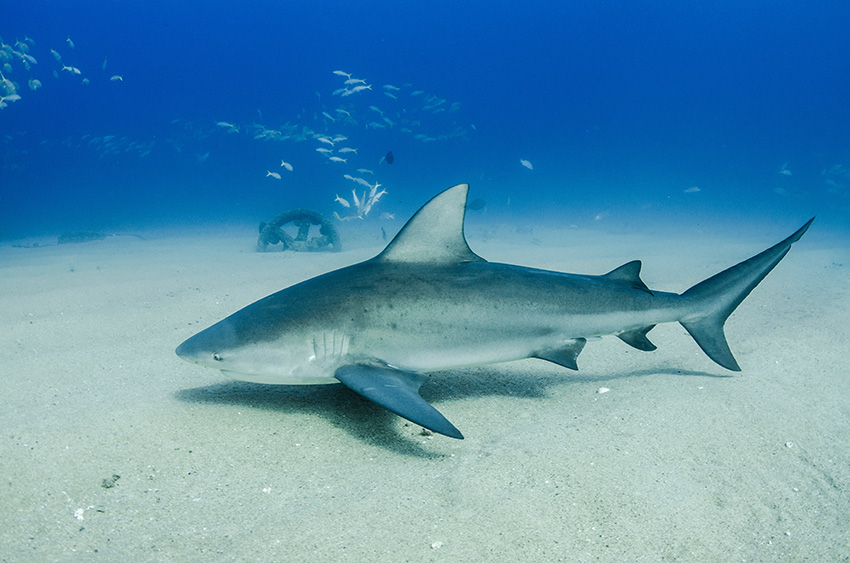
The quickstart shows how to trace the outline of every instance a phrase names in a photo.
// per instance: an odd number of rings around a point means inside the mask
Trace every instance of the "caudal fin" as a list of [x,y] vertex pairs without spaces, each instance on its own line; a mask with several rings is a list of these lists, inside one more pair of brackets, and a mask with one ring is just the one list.
[[788,252],[792,244],[800,239],[814,220],[813,218],[793,234],[781,242],[759,254],[697,284],[683,293],[682,297],[693,302],[690,312],[682,318],[680,322],[706,354],[719,365],[729,370],[741,371],[727,343],[723,328],[726,320],[737,307],[780,261]]

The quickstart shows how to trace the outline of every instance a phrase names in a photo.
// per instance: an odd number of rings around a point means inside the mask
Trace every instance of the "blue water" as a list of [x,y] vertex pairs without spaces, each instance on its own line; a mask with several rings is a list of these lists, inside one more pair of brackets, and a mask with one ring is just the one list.
[[[850,2],[688,2],[674,1],[530,2],[382,1],[334,2],[0,2],[0,35],[6,45],[3,95],[18,94],[0,112],[0,239],[80,229],[106,230],[259,221],[291,207],[309,207],[327,214],[351,212],[333,199],[338,194],[353,205],[352,189],[370,191],[344,174],[380,184],[387,192],[372,208],[363,225],[402,219],[437,191],[463,181],[472,184],[471,198],[485,199],[487,214],[548,219],[582,227],[640,229],[642,224],[744,221],[777,225],[788,232],[816,213],[821,226],[847,230],[850,203]],[[346,96],[332,93],[345,86],[340,70],[372,87]],[[348,162],[333,162],[315,149],[329,146],[316,137],[348,137],[334,144],[334,153]],[[24,53],[37,59],[26,69]],[[35,91],[27,83],[34,78],[42,83]],[[380,160],[392,150],[393,164]]]

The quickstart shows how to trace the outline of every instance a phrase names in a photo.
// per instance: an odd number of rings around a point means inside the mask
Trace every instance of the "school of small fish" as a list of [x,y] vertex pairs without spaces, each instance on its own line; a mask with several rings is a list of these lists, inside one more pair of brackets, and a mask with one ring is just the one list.
[[[300,125],[289,123],[275,129],[256,122],[248,125],[233,123],[224,120],[215,122],[215,128],[227,134],[237,135],[245,131],[256,141],[301,141],[312,139],[319,145],[316,152],[332,165],[343,167],[348,166],[360,155],[359,148],[347,142],[347,135],[339,132],[343,129],[356,132],[357,112],[355,104],[349,101],[345,106],[321,108],[313,115],[314,124]],[[0,110],[22,99],[22,92],[19,84],[12,77],[26,71],[26,85],[32,92],[44,87],[43,81],[32,74],[38,70],[35,53],[36,41],[27,37],[10,44],[0,39]],[[155,141],[141,142],[119,135],[87,135],[68,137],[61,143],[65,146],[93,149],[100,158],[112,157],[134,152],[144,158],[154,149]],[[88,85],[94,78],[75,60],[83,60],[83,54],[71,38],[67,37],[64,43],[45,50],[54,79],[60,81],[72,78],[82,85]],[[191,155],[197,163],[205,163],[210,156],[210,150],[194,150],[189,148],[194,140],[207,137],[210,133],[199,133],[197,125],[180,119],[171,121],[172,135],[161,135],[159,144],[169,145],[178,153]],[[363,181],[367,190],[360,195],[352,194],[355,201],[351,216],[346,215],[345,220],[355,217],[365,218],[386,192],[377,190],[378,183],[370,184]],[[337,93],[344,99],[370,93],[372,86],[364,79],[349,75],[344,76],[344,91]],[[107,73],[108,61],[104,58],[101,67],[104,82],[124,83],[124,74]],[[289,158],[280,158],[280,168],[294,174],[296,167]],[[282,174],[270,168],[264,171],[266,179],[283,180]],[[384,124],[393,125],[397,122],[387,118]],[[385,91],[399,91],[399,88],[389,86]],[[361,168],[365,173],[374,174],[371,170]]]
[[[95,152],[100,159],[132,153],[145,158],[158,146],[166,146],[200,164],[222,153],[196,143],[215,135],[265,142],[281,143],[281,149],[249,172],[255,178],[263,177],[281,181],[280,186],[289,186],[319,165],[340,174],[337,185],[326,186],[328,200],[341,207],[333,215],[341,221],[366,218],[387,192],[383,185],[394,148],[402,162],[405,157],[399,147],[387,146],[386,138],[407,139],[427,143],[469,138],[477,132],[475,125],[462,123],[461,105],[410,83],[382,83],[352,72],[333,70],[329,72],[336,85],[316,94],[319,106],[302,110],[292,119],[280,125],[261,124],[262,114],[258,109],[259,119],[252,121],[215,121],[199,124],[178,118],[171,121],[169,134],[158,135],[155,140],[135,140],[120,134],[89,134],[65,138],[62,145],[84,147]],[[0,109],[25,107],[30,96],[41,96],[40,91],[60,87],[84,87],[94,81],[114,84],[115,92],[121,92],[124,75],[115,73],[104,57],[100,72],[78,61],[92,60],[81,40],[79,48],[69,36],[52,48],[38,47],[35,40],[26,36],[9,44],[0,37]],[[850,168],[837,164],[821,171],[826,189],[839,193],[850,191]],[[788,178],[776,181],[785,185],[805,176],[794,176],[786,161],[778,170],[778,175]],[[519,164],[529,171],[535,171],[531,161],[520,157]],[[285,143],[305,143],[307,150],[290,149]],[[693,186],[682,189],[685,194],[698,194],[702,188]],[[381,212],[379,219],[392,220],[394,214]],[[52,82],[39,72],[52,74]],[[776,193],[784,193],[785,188],[777,187]],[[351,197],[341,197],[339,193],[347,194],[350,189]],[[601,212],[598,221],[607,215]]]
[[[364,219],[369,213],[374,205],[379,201],[381,197],[387,193],[386,190],[376,191],[382,185],[377,182],[373,185],[368,184],[368,182],[362,181],[369,189],[368,195],[364,190],[359,198],[356,189],[352,189],[352,197],[353,205],[337,194],[335,200],[337,202],[345,208],[352,210],[344,215],[341,215],[335,210],[334,215],[338,220],[343,221],[354,219]],[[386,220],[395,217],[389,214],[385,213],[380,218]],[[349,179],[360,181],[363,179],[349,177]]]
[[[383,146],[377,154],[361,149],[363,144],[371,145],[368,138],[376,131],[393,131],[421,142],[434,142],[467,137],[469,131],[457,122],[460,104],[435,95],[428,95],[424,89],[414,89],[410,82],[399,86],[391,84],[375,85],[369,80],[341,70],[331,72],[339,81],[339,87],[324,96],[316,94],[324,103],[312,113],[305,111],[292,120],[274,127],[255,122],[248,124],[237,124],[228,120],[214,123],[225,134],[237,134],[244,132],[256,141],[313,143],[312,152],[329,165],[346,170],[357,165],[356,172],[343,172],[341,179],[355,182],[359,187],[353,189],[348,199],[336,193],[333,201],[343,208],[333,214],[341,221],[366,218],[387,191],[378,180],[366,181],[362,175],[376,176],[374,169],[363,167],[364,162],[377,165],[379,170],[391,163],[385,156],[390,153]],[[295,170],[298,158],[304,159],[303,151],[281,150],[279,158],[281,167],[290,172]],[[264,177],[279,180],[283,177],[267,168]],[[395,216],[390,213],[382,213],[381,220],[391,220]],[[298,164],[298,171],[310,170]],[[443,132],[434,131],[435,126],[443,128]],[[343,192],[345,188],[338,186],[337,192]]]
[[[341,221],[366,218],[387,192],[378,179],[366,180],[361,176],[376,176],[375,170],[387,165],[387,146],[375,152],[359,150],[373,132],[393,131],[425,143],[467,137],[470,131],[457,121],[460,102],[452,102],[407,83],[398,86],[388,83],[379,86],[366,78],[336,69],[332,73],[339,81],[339,87],[319,96],[323,103],[311,114],[305,111],[297,116],[298,123],[290,121],[281,126],[273,127],[256,122],[248,124],[224,120],[214,122],[213,129],[229,135],[248,135],[256,141],[291,142],[311,141],[316,144],[314,153],[330,165],[342,168],[339,190],[344,189],[342,182],[353,181],[356,185],[348,200],[337,195],[334,200],[343,210],[334,214]],[[33,53],[36,42],[28,37],[9,45],[0,38],[0,64],[4,65],[0,78],[0,110],[21,100],[20,86],[10,78],[19,64],[27,73],[35,72],[38,61]],[[147,156],[154,148],[155,141],[140,142],[118,135],[84,135],[76,139],[67,138],[65,144],[92,148],[102,158],[135,152],[141,157]],[[63,43],[47,50],[54,79],[59,81],[72,79],[85,86],[95,77],[76,61],[85,59],[70,36]],[[171,124],[175,134],[160,136],[162,145],[170,145],[176,152],[192,154],[196,163],[205,163],[210,156],[210,150],[193,150],[189,148],[193,139],[211,134],[198,132],[196,125],[176,118]],[[309,170],[309,166],[301,167],[296,161],[305,155],[282,150],[279,168],[296,175],[296,170]],[[124,74],[106,73],[109,64],[104,57],[101,67],[102,80],[119,84],[124,82]],[[30,75],[25,82],[31,91],[39,90],[44,84],[38,77]],[[265,178],[282,181],[284,177],[269,164],[264,173]],[[382,213],[381,218],[387,221],[395,216],[390,213]],[[348,137],[359,139],[357,145]],[[357,172],[344,173],[351,168]]]
[[[12,44],[8,44],[0,37],[0,85],[0,109],[5,109],[10,103],[22,100],[20,85],[9,77],[14,76],[16,72],[15,67],[20,65],[27,74],[26,83],[30,90],[36,91],[44,86],[42,80],[32,75],[39,62],[32,53],[37,43],[32,38],[26,37],[21,40],[17,40]],[[72,77],[79,77],[81,86],[90,84],[91,80],[88,76],[84,76],[81,70],[72,64],[73,52],[75,45],[69,36],[65,41],[68,50],[64,55],[69,64],[63,63],[63,54],[56,49],[49,50],[55,65],[52,71],[53,79],[60,79],[60,75],[64,73]],[[114,82],[123,82],[123,75],[113,75],[106,80]],[[106,71],[106,58],[102,65],[102,72]]]

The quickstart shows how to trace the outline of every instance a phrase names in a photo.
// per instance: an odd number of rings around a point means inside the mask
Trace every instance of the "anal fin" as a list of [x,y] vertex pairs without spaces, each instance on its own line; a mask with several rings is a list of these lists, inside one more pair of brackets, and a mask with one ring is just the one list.
[[578,370],[577,358],[588,340],[584,338],[577,338],[569,341],[560,347],[548,350],[535,352],[531,357],[546,360],[551,362],[573,370]]
[[617,335],[622,341],[639,350],[646,351],[654,351],[657,347],[647,338],[646,334],[656,326],[654,325],[650,325],[642,328],[622,332]]
[[420,387],[428,379],[428,375],[369,364],[353,364],[343,366],[336,370],[334,376],[344,385],[353,391],[404,418],[435,432],[457,439],[463,439],[463,434],[437,410],[423,399],[419,394]]

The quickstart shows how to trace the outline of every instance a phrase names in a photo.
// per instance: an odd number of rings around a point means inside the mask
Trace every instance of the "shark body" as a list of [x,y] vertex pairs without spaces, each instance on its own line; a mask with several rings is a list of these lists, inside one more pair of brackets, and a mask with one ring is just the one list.
[[454,438],[463,438],[458,429],[419,395],[419,389],[433,371],[531,358],[543,359],[577,370],[577,358],[589,337],[613,334],[637,349],[648,351],[656,349],[646,335],[657,323],[680,322],[710,358],[726,369],[740,371],[726,341],[722,327],[730,314],[783,257],[808,228],[813,218],[788,238],[761,253],[702,282],[680,294],[650,290],[640,278],[641,263],[634,260],[602,276],[579,275],[487,262],[468,247],[463,231],[468,185],[460,184],[440,193],[423,206],[380,254],[370,260],[321,275],[262,298],[183,342],[175,351],[182,359],[218,369],[233,379],[270,384],[311,384],[340,383],[395,413],[426,428]]

